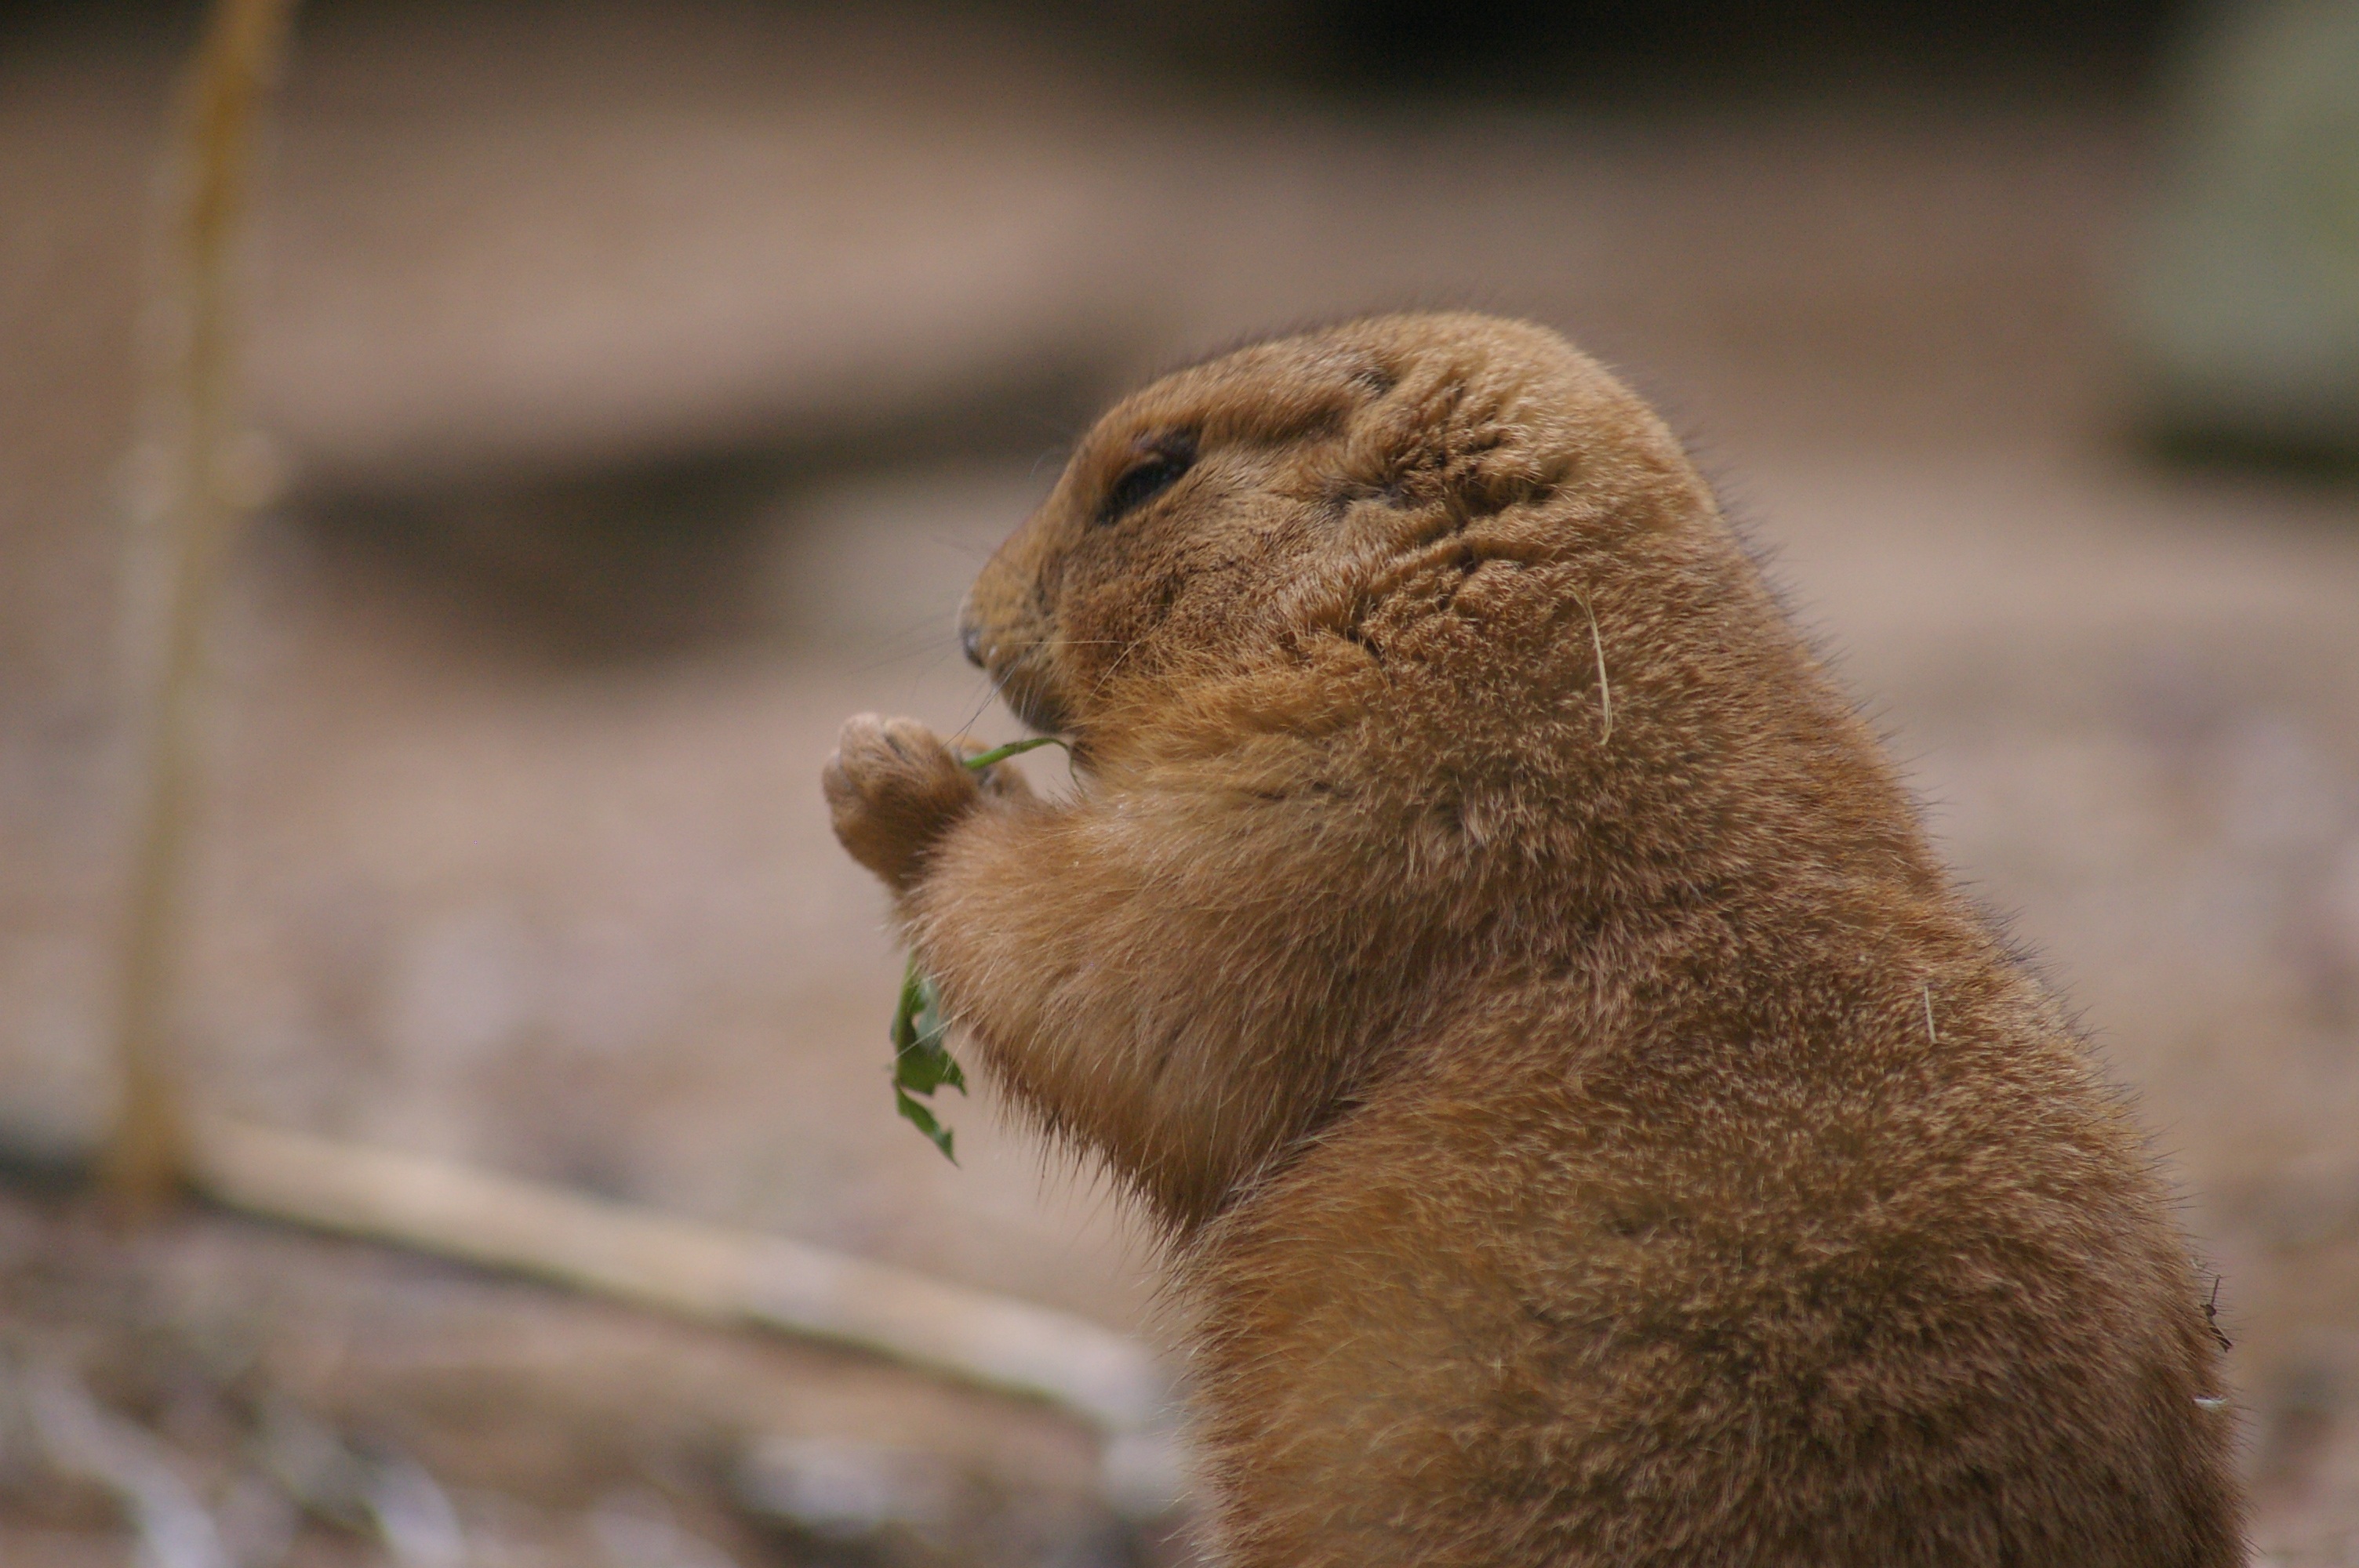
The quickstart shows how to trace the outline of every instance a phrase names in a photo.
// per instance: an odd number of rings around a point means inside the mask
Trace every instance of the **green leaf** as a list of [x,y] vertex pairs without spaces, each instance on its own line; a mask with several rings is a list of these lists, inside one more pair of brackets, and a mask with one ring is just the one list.
[[915,1046],[919,1038],[916,1020],[926,1010],[929,983],[918,969],[913,954],[908,961],[888,1037],[897,1054]]
[[1071,746],[1059,737],[1041,736],[1010,742],[962,758],[962,764],[972,771],[981,771],[1010,757],[1049,745],[1055,745],[1071,752]]
[[[914,953],[908,959],[888,1035],[895,1051],[892,1078],[898,1114],[917,1126],[955,1164],[951,1130],[943,1126],[930,1109],[912,1096],[930,1097],[945,1085],[966,1094],[965,1074],[943,1044],[949,1029],[936,986],[919,969]],[[1038,737],[1005,744],[961,759],[963,766],[978,772],[1015,755],[1047,745],[1067,746],[1056,737]]]
[[951,1131],[913,1095],[931,1096],[944,1085],[966,1093],[963,1071],[943,1044],[948,1024],[941,1011],[938,991],[929,979],[919,970],[913,955],[908,963],[889,1033],[895,1051],[892,1078],[898,1114],[917,1126],[955,1163]]
[[953,1131],[941,1124],[929,1109],[897,1086],[895,1092],[898,1113],[925,1134],[953,1164],[957,1163],[953,1149]]

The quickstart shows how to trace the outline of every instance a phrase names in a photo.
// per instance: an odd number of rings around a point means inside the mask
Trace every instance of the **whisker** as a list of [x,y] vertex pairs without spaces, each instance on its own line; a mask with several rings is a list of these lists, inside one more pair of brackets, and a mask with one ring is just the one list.
[[1104,687],[1132,653],[1143,643],[1144,638],[1131,639],[1093,685],[1091,695],[1093,701],[1102,693]]
[[[850,674],[864,674],[923,655],[930,654],[937,659],[947,654],[954,644],[947,636],[927,635],[921,641],[913,639],[914,633],[902,634],[880,640],[883,650],[874,658],[851,669]],[[895,647],[895,643],[906,643],[904,646]]]
[[949,649],[940,649],[924,667],[913,675],[905,692],[904,706],[915,707],[919,685],[938,668],[948,655]]
[[962,723],[957,727],[958,732],[962,732],[973,727],[988,708],[993,700],[1003,696],[998,680],[985,670],[982,675],[984,691],[973,710]]
[[[853,667],[844,673],[856,676],[870,674],[925,654],[927,649],[912,648],[908,650],[887,654],[867,663]],[[941,655],[938,650],[934,655],[937,659]]]

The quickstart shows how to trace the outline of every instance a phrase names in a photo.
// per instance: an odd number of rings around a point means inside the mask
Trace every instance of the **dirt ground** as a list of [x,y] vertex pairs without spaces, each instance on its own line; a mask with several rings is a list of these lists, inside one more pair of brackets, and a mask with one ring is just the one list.
[[[1952,860],[2073,1001],[2181,1184],[2191,1240],[2218,1272],[2267,1562],[2359,1564],[2359,493],[2323,479],[2163,464],[2141,451],[2110,313],[2160,139],[2136,102],[2068,89],[1862,90],[1836,99],[1388,103],[1179,89],[1080,55],[908,16],[821,23],[770,8],[330,12],[293,57],[255,240],[254,404],[289,481],[239,556],[223,627],[212,806],[189,916],[188,1055],[196,1096],[249,1118],[453,1158],[842,1248],[1158,1334],[1144,1236],[1092,1179],[996,1126],[986,1096],[955,1107],[956,1169],[890,1114],[882,1031],[898,973],[876,892],[829,839],[815,776],[842,716],[873,708],[1012,735],[947,635],[965,579],[1043,489],[1091,400],[1163,359],[1285,322],[1398,302],[1473,302],[1558,323],[1663,400],[1905,761]],[[70,1189],[0,1193],[0,1558],[11,1564],[127,1562],[127,1536],[104,1495],[59,1482],[37,1431],[64,1386],[141,1431],[257,1563],[384,1561],[367,1487],[288,1506],[287,1452],[339,1454],[337,1476],[430,1476],[480,1563],[1118,1562],[1169,1554],[1093,1500],[1088,1438],[1049,1413],[956,1392],[850,1356],[700,1330],[409,1257],[200,1212],[131,1238],[108,1233]],[[32,1164],[85,1151],[108,1103],[109,943],[123,830],[118,492],[136,427],[142,232],[172,36],[27,32],[0,62],[0,1141]],[[928,1503],[880,1535],[828,1539],[774,1494],[836,1453],[896,1454]]]

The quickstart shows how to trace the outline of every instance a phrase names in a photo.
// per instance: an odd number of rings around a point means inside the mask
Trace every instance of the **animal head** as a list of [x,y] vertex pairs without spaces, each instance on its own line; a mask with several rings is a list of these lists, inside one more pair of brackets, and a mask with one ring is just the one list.
[[1725,546],[1709,494],[1660,421],[1606,372],[1550,331],[1527,323],[1453,314],[1381,317],[1251,346],[1171,374],[1121,402],[1085,437],[1048,501],[998,551],[973,587],[962,615],[963,644],[1028,724],[1071,738],[1089,761],[1128,741],[1172,749],[1234,744],[1240,731],[1312,732],[1436,677],[1460,688],[1506,676],[1525,698],[1588,687],[1586,725],[1603,704],[1591,568],[1636,533],[1707,533]]
[[1583,899],[1640,898],[1816,857],[1831,866],[1871,854],[1911,879],[1931,874],[1914,818],[1874,738],[1785,617],[1671,433],[1635,395],[1553,332],[1527,323],[1443,313],[1382,317],[1255,345],[1169,375],[1117,405],[1085,438],[1049,499],[986,565],[962,614],[966,645],[1021,717],[1071,741],[1078,764],[1109,784],[1143,781],[1296,813],[1292,831],[1335,843],[1346,816],[1423,862],[1488,874],[1512,862],[1563,867]]

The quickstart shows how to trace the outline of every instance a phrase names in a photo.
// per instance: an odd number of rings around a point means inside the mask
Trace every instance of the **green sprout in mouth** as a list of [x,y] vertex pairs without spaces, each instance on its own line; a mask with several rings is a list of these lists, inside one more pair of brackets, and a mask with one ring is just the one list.
[[[917,1127],[954,1165],[953,1133],[918,1096],[929,1098],[944,1085],[967,1093],[964,1073],[944,1044],[948,1028],[935,983],[919,969],[914,953],[908,959],[888,1035],[895,1051],[892,1078],[897,1113]],[[1047,745],[1066,745],[1056,737],[1038,737],[1007,743],[962,759],[964,767],[979,772],[1012,756]]]

